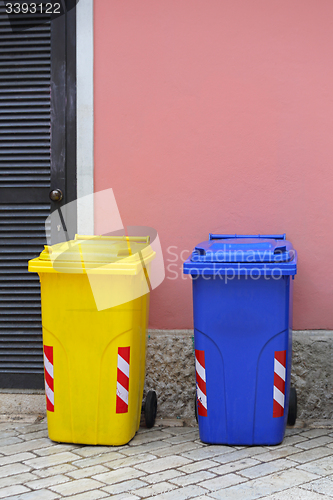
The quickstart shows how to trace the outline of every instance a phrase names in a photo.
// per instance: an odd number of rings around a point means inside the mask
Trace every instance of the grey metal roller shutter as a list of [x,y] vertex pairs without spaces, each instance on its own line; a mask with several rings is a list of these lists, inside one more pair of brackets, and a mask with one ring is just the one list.
[[[50,188],[50,144],[51,30],[50,21],[20,32],[12,32],[5,10],[4,2],[0,0],[0,243],[0,387],[43,387],[43,366],[39,277],[27,272],[27,261],[39,254],[46,242],[44,224],[46,218],[50,212],[50,202],[48,196]],[[17,23],[26,23],[26,18],[18,16]]]

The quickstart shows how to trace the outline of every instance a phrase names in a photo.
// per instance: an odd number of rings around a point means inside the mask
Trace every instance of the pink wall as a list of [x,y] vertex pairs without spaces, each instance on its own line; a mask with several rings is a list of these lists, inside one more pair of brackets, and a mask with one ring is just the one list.
[[[163,247],[166,264],[173,258],[167,249],[170,245],[189,251],[212,232],[235,233],[261,233],[286,232],[299,254],[298,274],[295,280],[294,311],[294,329],[333,328],[332,297],[333,215],[333,0],[127,0],[95,0],[95,91],[95,191],[112,187],[125,225],[150,225],[158,230]],[[169,270],[167,280],[151,294],[151,326],[159,328],[186,328],[192,325],[191,281],[182,277],[180,259],[172,269],[179,268],[179,278]]]

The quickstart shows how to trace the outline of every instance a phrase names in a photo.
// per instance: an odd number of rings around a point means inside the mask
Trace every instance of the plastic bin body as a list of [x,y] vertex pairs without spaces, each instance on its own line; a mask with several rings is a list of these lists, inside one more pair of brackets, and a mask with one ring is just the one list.
[[[107,295],[121,293],[121,289],[132,287],[138,291],[142,287],[142,295],[127,302],[106,309],[98,310],[88,274],[69,267],[68,272],[58,272],[55,265],[47,265],[39,259],[35,259],[29,263],[29,271],[38,270],[41,284],[43,337],[48,429],[50,439],[55,441],[87,444],[120,445],[127,443],[133,438],[140,425],[141,408],[144,386],[146,337],[149,307],[149,296],[144,269],[138,265],[134,274],[125,274],[128,270],[121,260],[116,262],[111,271],[107,268],[97,269],[99,293]],[[123,394],[123,399],[119,397],[119,391]],[[126,391],[128,400],[126,405]]]
[[[218,263],[212,271],[205,262],[207,275],[202,267],[198,272],[189,258],[185,270],[193,273],[193,300],[199,433],[202,441],[208,443],[236,445],[263,445],[280,443],[283,439],[288,415],[292,345],[292,300],[293,274],[282,275],[278,278],[271,270],[265,273],[254,272],[252,277],[247,273],[240,274],[240,269],[254,270],[256,264],[242,263],[235,274],[230,270],[238,266],[234,262]],[[213,274],[218,267],[220,275]],[[293,272],[289,261],[289,273]],[[284,263],[276,265],[280,270]],[[278,399],[283,406],[279,405],[274,397]],[[285,371],[281,373],[281,363]]]

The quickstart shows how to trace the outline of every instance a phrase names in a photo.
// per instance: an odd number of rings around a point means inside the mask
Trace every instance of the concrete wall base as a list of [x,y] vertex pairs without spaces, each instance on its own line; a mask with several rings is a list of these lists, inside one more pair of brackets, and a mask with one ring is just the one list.
[[[156,390],[158,398],[158,418],[176,418],[183,419],[188,423],[193,423],[194,415],[195,383],[194,353],[193,346],[193,330],[149,330],[148,335],[146,365],[146,375],[145,392],[150,389]],[[296,387],[298,399],[298,418],[304,421],[316,419],[333,419],[333,355],[333,331],[320,330],[316,331],[293,331],[293,357],[291,381],[292,385]]]

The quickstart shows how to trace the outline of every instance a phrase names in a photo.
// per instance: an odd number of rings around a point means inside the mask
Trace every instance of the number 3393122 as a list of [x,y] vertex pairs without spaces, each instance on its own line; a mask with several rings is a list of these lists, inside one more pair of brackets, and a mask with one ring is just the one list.
[[36,14],[34,13],[41,14],[61,14],[61,3],[29,3],[7,2],[5,5],[7,14]]

